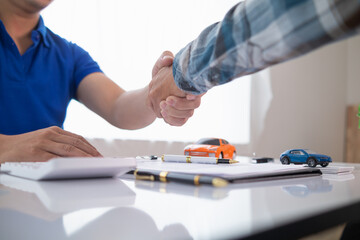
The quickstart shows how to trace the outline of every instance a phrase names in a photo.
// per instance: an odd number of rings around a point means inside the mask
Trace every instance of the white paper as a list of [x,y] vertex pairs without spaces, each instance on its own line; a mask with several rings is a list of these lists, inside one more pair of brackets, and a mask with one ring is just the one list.
[[137,161],[137,168],[141,170],[149,170],[162,171],[177,172],[193,174],[209,175],[214,176],[228,178],[241,178],[254,177],[275,176],[273,175],[288,173],[286,174],[299,173],[303,172],[306,173],[311,170],[302,166],[296,165],[285,165],[272,163],[262,164],[241,163],[231,164],[207,164],[185,163],[176,163],[156,161]]
[[324,168],[323,167],[321,168],[320,169],[323,174],[349,174],[353,172],[354,168],[353,166],[328,166]]

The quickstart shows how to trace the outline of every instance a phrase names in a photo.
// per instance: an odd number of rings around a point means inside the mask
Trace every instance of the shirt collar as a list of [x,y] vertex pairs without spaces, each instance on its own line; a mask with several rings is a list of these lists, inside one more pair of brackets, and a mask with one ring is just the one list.
[[[43,18],[40,15],[39,21],[37,27],[34,31],[38,31],[42,37],[44,43],[46,47],[49,47],[50,45],[48,39],[46,38],[47,30],[47,29],[44,24]],[[7,31],[6,30],[5,27],[3,23],[0,18],[0,37],[2,37],[3,33]]]
[[49,42],[47,38],[46,39],[47,29],[44,24],[43,18],[40,16],[37,28],[36,27],[36,31],[38,31],[41,35],[44,43],[46,47],[49,47]]

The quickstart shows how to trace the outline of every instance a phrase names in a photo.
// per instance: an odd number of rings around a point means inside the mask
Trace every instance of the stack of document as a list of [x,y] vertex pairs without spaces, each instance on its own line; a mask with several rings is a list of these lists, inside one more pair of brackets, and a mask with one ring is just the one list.
[[267,164],[235,163],[237,164],[206,164],[184,163],[179,163],[155,161],[137,161],[137,169],[142,170],[162,171],[182,173],[189,174],[204,175],[223,178],[231,182],[243,182],[289,178],[302,177],[308,176],[321,175],[320,169],[316,168],[310,168],[297,165]]

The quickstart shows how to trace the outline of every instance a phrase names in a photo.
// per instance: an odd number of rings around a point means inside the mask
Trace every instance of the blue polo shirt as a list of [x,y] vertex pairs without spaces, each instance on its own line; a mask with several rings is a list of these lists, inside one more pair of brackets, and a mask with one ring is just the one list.
[[71,99],[76,99],[76,91],[79,84],[84,77],[93,72],[101,72],[99,66],[90,56],[87,52],[75,44],[68,41],[60,37],[45,27],[43,20],[41,16],[37,27],[31,34],[33,45],[21,56],[14,42],[6,30],[0,19],[0,134],[13,135],[32,131],[51,126],[56,126],[63,127],[67,107]]

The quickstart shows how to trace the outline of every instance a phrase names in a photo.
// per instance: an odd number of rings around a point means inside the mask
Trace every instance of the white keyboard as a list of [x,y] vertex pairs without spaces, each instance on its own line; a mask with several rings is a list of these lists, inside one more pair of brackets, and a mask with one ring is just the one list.
[[36,180],[65,179],[87,178],[116,177],[124,174],[127,172],[136,168],[136,158],[56,158],[45,162],[7,162],[1,165],[1,172],[6,172],[11,175]]

